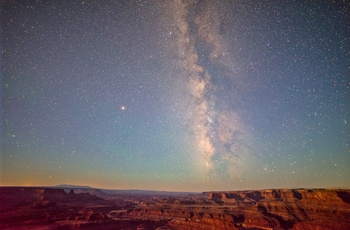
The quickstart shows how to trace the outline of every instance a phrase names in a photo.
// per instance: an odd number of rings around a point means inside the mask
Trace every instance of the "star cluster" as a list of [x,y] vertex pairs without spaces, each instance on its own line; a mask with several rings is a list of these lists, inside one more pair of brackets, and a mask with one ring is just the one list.
[[248,189],[293,187],[349,187],[350,139],[350,106],[349,46],[350,30],[349,5],[343,1],[199,1],[193,0],[153,1],[70,1],[56,2],[7,0],[2,3],[1,59],[2,66],[1,135],[0,181],[2,185],[51,185],[67,183],[119,189],[146,189],[188,191]]

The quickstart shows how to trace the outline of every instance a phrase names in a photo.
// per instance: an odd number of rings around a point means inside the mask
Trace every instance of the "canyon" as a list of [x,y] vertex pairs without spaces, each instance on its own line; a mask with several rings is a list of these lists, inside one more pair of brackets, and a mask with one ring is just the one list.
[[153,229],[163,230],[168,229],[293,229],[350,229],[350,189],[277,189],[234,191],[218,191],[198,193],[187,193],[165,192],[134,190],[109,190],[84,187],[0,187],[0,229],[136,229],[140,230]]

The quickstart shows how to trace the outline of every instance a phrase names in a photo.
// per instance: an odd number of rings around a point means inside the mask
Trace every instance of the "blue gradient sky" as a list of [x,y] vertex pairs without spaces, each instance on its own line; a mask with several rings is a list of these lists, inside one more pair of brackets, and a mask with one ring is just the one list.
[[350,139],[350,70],[350,31],[349,4],[340,1],[161,1],[3,1],[2,6],[2,49],[1,152],[0,185],[53,185],[66,183],[118,189],[143,189],[189,191],[308,187],[350,187]]

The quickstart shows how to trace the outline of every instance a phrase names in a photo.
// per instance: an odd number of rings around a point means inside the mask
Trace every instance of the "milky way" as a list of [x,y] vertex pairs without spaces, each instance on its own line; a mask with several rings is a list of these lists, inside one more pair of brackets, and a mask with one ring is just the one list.
[[344,2],[319,1],[315,2],[305,1],[189,1],[90,1],[43,2],[3,1],[2,6],[2,36],[1,165],[1,185],[53,185],[66,183],[120,189],[146,189],[188,191],[249,189],[292,187],[349,187],[349,162],[350,127],[349,43],[350,31],[349,5]]
[[[216,111],[216,103],[220,104],[215,95],[216,88],[211,79],[211,75],[207,70],[203,64],[200,64],[199,57],[198,46],[196,42],[201,39],[204,44],[201,46],[207,46],[207,56],[208,61],[216,63],[222,63],[226,61],[224,57],[224,48],[221,47],[226,43],[220,36],[219,32],[215,27],[220,24],[217,17],[218,14],[210,3],[204,4],[201,6],[189,1],[178,1],[174,7],[174,19],[176,23],[176,32],[177,49],[183,76],[182,80],[187,84],[189,93],[188,104],[188,123],[190,124],[196,151],[195,159],[198,163],[198,167],[208,173],[216,175],[212,170],[216,167],[222,167],[220,161],[228,162],[228,166],[230,175],[235,176],[242,168],[242,164],[237,162],[244,161],[249,152],[247,142],[247,135],[243,135],[244,131],[239,118],[233,111]],[[199,9],[202,11],[197,16],[193,11]]]

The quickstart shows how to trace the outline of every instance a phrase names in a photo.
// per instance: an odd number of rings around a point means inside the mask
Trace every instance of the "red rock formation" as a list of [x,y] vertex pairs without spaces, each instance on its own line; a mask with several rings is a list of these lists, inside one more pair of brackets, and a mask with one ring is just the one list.
[[280,229],[289,229],[293,228],[300,229],[312,226],[332,226],[332,229],[344,229],[344,225],[350,228],[350,207],[349,202],[350,190],[322,189],[309,190],[303,189],[279,189],[277,190],[245,191],[233,192],[217,192],[205,193],[209,199],[214,200],[217,204],[226,205],[232,204],[231,200],[234,199],[238,206],[243,208],[244,221],[239,225],[248,228],[261,228],[268,227]]
[[[129,194],[123,198],[118,195],[98,193],[102,196],[107,195],[108,201],[80,190],[78,195],[72,190],[39,188],[8,188],[2,187],[0,191],[0,229],[9,228],[13,229],[26,227],[31,228],[55,228],[68,229],[72,228],[83,229],[89,228],[114,229],[228,229],[350,229],[350,190],[324,189],[275,189],[255,191],[243,191],[209,192],[190,196],[168,197],[143,196],[139,193],[134,197]],[[91,190],[93,194],[97,191]]]

